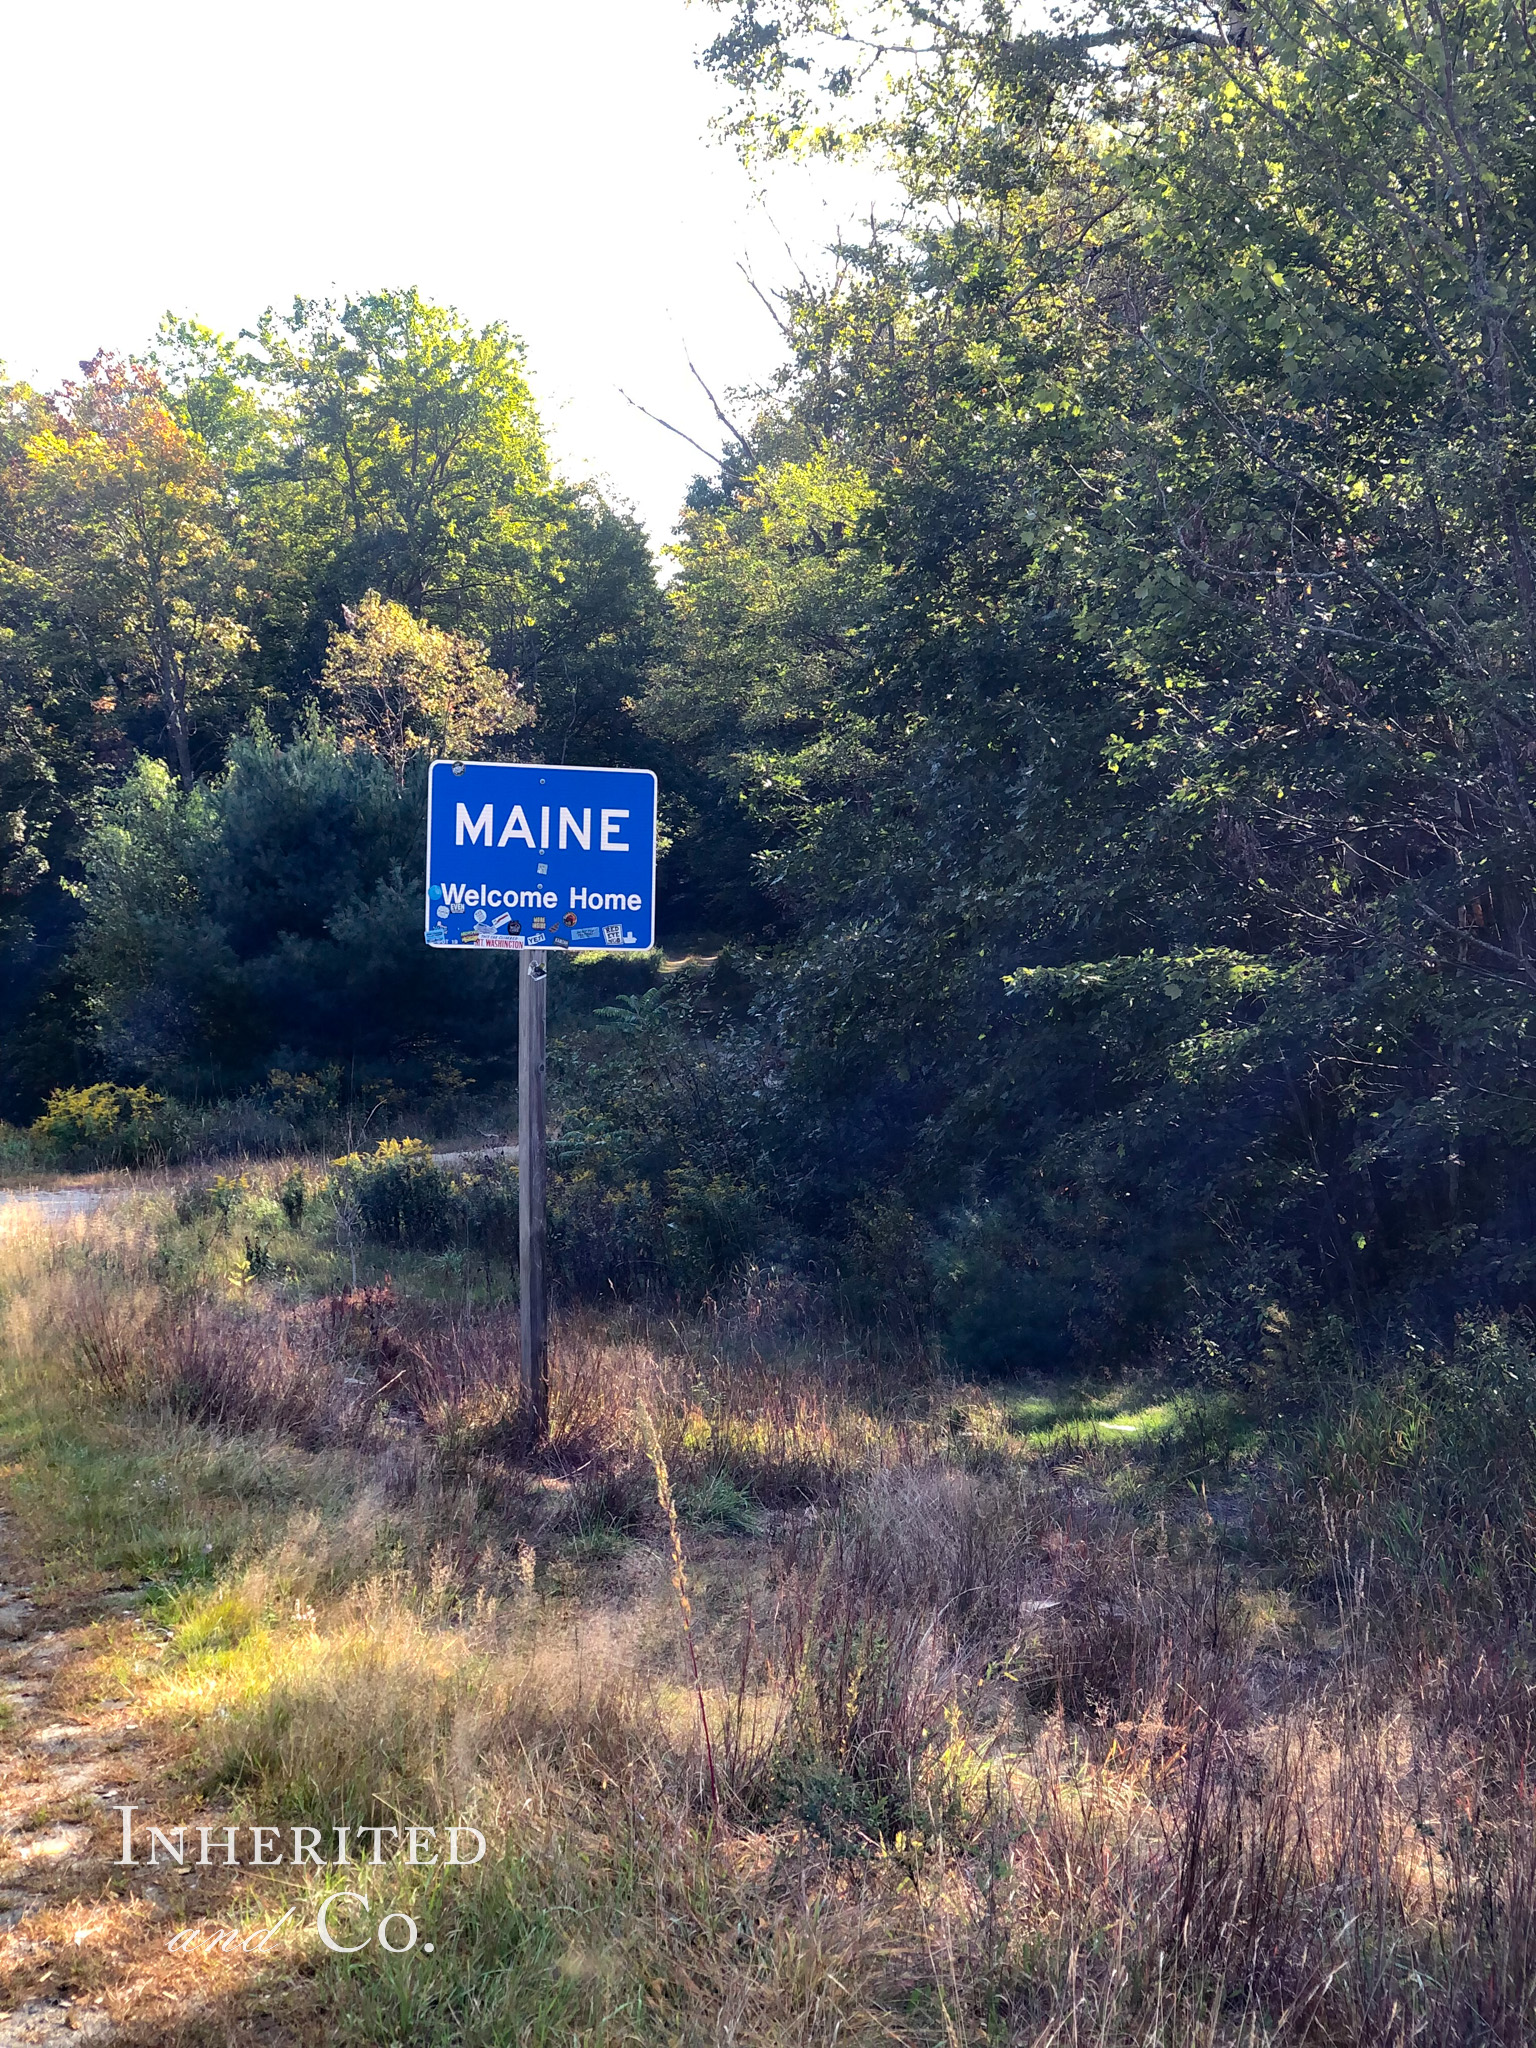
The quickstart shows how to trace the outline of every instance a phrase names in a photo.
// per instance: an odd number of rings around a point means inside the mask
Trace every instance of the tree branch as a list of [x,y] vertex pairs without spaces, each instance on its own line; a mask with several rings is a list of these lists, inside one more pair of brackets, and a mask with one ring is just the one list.
[[689,355],[687,359],[690,372],[708,399],[719,422],[732,436],[746,454],[754,454],[751,444],[724,412],[713,392],[704,379]]
[[721,465],[722,457],[717,453],[712,453],[694,438],[630,396],[622,387],[618,387],[626,402],[669,432],[684,440],[715,466]]

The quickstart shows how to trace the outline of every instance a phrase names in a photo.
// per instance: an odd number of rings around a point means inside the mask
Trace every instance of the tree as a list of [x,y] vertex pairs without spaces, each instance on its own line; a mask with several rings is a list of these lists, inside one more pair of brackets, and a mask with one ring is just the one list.
[[[694,522],[672,597],[675,638],[644,706],[745,803],[795,937],[773,980],[786,1189],[816,1229],[852,1229],[870,1191],[921,1187],[943,1275],[1008,1269],[1007,1289],[1091,1338],[1224,1315],[1251,1342],[1265,1302],[1352,1311],[1529,1299],[1536,1083],[1528,1026],[1536,928],[1536,693],[1526,594],[1536,451],[1532,59],[1519,16],[1502,4],[1338,16],[1308,0],[1269,0],[1216,19],[1171,6],[1025,35],[1002,6],[844,7],[799,0],[767,19],[743,4],[715,54],[783,141],[858,131],[893,153],[913,198],[907,226],[845,253],[835,288],[791,304],[797,361],[745,464]],[[809,454],[827,473],[861,478],[866,498],[833,547],[763,514]],[[843,787],[799,773],[806,740],[858,722],[866,768]],[[891,74],[884,107],[856,95],[865,60]],[[823,640],[800,599],[822,577]],[[760,719],[758,789],[743,772]]]
[[[481,643],[538,714],[556,759],[575,746],[594,759],[628,759],[640,741],[625,703],[637,690],[656,615],[656,580],[645,537],[633,516],[592,489],[553,478],[516,339],[498,322],[479,330],[408,289],[342,302],[299,301],[287,318],[268,311],[246,351],[190,321],[165,322],[155,352],[178,416],[216,450],[239,502],[263,594],[254,676],[297,713],[345,607],[356,609],[370,589],[427,624]],[[277,702],[262,697],[268,717],[281,716]]]
[[[860,524],[876,497],[855,456],[798,423],[763,421],[760,459],[727,492],[699,493],[684,517],[679,573],[669,592],[669,631],[660,639],[641,709],[643,726],[716,785],[720,800],[707,814],[713,847],[694,856],[717,867],[719,882],[734,884],[736,918],[723,918],[722,929],[773,926],[775,914],[825,905],[834,874],[851,883],[865,874],[873,850],[861,840],[873,796],[892,764],[870,634],[882,604],[883,564],[859,543]],[[733,843],[746,834],[756,861],[743,863]]]
[[20,545],[26,563],[43,575],[74,636],[107,687],[129,692],[148,685],[158,696],[169,751],[185,789],[195,781],[192,745],[198,699],[225,683],[249,636],[241,615],[245,599],[236,529],[218,471],[201,446],[173,417],[154,371],[101,354],[85,367],[84,382],[63,387],[56,418],[27,441],[20,487]]
[[[78,977],[66,964],[79,904],[70,891],[103,789],[118,786],[135,755],[163,746],[185,792],[194,776],[215,782],[244,731],[312,735],[317,689],[339,707],[352,740],[387,746],[396,793],[412,745],[489,745],[541,714],[551,750],[614,763],[667,754],[639,734],[630,713],[656,624],[659,592],[643,531],[624,509],[552,476],[516,340],[499,324],[478,330],[412,291],[386,291],[337,305],[306,302],[233,341],[190,320],[166,318],[144,363],[98,357],[81,380],[50,397],[0,385],[0,1098],[26,1115],[54,1079],[87,1080],[108,1039],[85,1028]],[[362,618],[371,591],[381,608],[365,652],[345,613]],[[186,1057],[214,1003],[182,1007]]]
[[540,427],[521,364],[521,346],[499,322],[475,332],[451,309],[433,306],[408,290],[379,292],[347,303],[296,300],[290,317],[266,314],[255,333],[263,355],[251,360],[281,414],[291,469],[304,478],[332,541],[334,587],[344,601],[372,588],[434,622],[487,640],[522,623],[530,574],[559,524]]
[[421,624],[404,606],[369,592],[355,611],[346,610],[344,627],[333,635],[321,681],[334,700],[333,721],[345,744],[371,746],[390,765],[398,786],[403,786],[407,762],[414,753],[432,752],[455,757],[471,756],[482,743],[531,723],[533,714],[506,675],[488,665],[484,648],[459,635]]
[[234,741],[225,771],[184,793],[160,763],[141,758],[100,801],[82,846],[82,919],[74,960],[88,992],[99,1062],[114,1079],[152,1082],[171,1092],[239,1093],[264,1082],[271,1067],[313,1074],[328,1066],[397,1077],[425,1093],[435,1064],[458,1056],[504,1062],[510,1049],[503,977],[496,962],[439,961],[422,942],[424,762],[410,761],[403,788],[372,749],[342,750],[333,734],[313,724],[286,746],[259,730]]
[[49,868],[44,846],[59,806],[60,787],[79,766],[80,725],[90,728],[89,688],[82,692],[66,658],[62,663],[47,589],[19,557],[17,478],[24,447],[54,421],[47,401],[24,385],[0,386],[0,934],[6,929],[7,915]]

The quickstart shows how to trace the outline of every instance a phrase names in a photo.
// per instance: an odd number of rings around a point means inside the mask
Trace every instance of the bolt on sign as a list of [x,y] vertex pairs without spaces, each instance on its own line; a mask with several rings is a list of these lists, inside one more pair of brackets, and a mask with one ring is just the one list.
[[444,949],[644,951],[654,944],[657,781],[651,771],[438,760],[430,764],[425,942]]

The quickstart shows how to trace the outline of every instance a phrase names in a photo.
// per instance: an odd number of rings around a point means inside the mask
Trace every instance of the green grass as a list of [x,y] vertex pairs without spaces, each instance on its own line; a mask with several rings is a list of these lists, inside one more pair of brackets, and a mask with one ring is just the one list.
[[617,1519],[605,1514],[597,1514],[583,1522],[561,1546],[561,1554],[573,1563],[593,1563],[607,1561],[620,1555],[630,1546],[631,1534]]
[[1089,1453],[1122,1465],[1127,1479],[1154,1492],[1160,1485],[1219,1481],[1252,1466],[1268,1441],[1261,1416],[1226,1393],[1194,1389],[1172,1392],[1160,1384],[1119,1383],[1111,1386],[1083,1377],[1005,1390],[996,1397],[1008,1446],[1023,1458],[1052,1460]]
[[[394,1957],[372,1944],[354,1957],[338,1957],[328,1965],[339,2024],[335,2040],[365,2044],[408,2041],[420,2048],[496,2048],[511,2041],[537,2048],[590,2038],[594,2019],[617,2031],[603,2038],[635,2039],[635,2022],[645,2020],[646,1994],[633,1984],[615,1984],[620,1946],[606,1952],[606,1937],[623,1905],[593,1871],[586,1884],[552,1890],[548,1868],[511,1845],[490,1867],[467,1871],[392,1869],[377,1904],[409,1913],[421,1930],[417,1947]],[[334,1922],[355,1941],[364,1930],[347,1922],[338,1912]],[[397,1924],[391,1938],[403,1940],[405,1930]]]
[[167,1416],[125,1421],[86,1401],[62,1402],[54,1382],[11,1361],[0,1369],[0,1458],[10,1505],[39,1542],[41,1583],[58,1588],[83,1574],[102,1575],[136,1585],[149,1582],[162,1599],[189,1584],[209,1582],[233,1555],[281,1528],[296,1508],[320,1500],[338,1511],[354,1487],[344,1461],[254,1439],[227,1438]]
[[[254,1285],[279,1298],[307,1298],[350,1287],[354,1276],[351,1252],[335,1243],[330,1203],[312,1190],[299,1230],[291,1228],[276,1201],[258,1193],[234,1206],[227,1218],[216,1213],[180,1224],[167,1203],[157,1218],[161,1271],[175,1291],[190,1292],[205,1285],[219,1292],[242,1292]],[[512,1303],[516,1300],[516,1275],[508,1263],[494,1260],[489,1272],[478,1254],[468,1259],[457,1248],[433,1254],[358,1239],[355,1245],[357,1285],[362,1289],[390,1285],[396,1293],[422,1303],[458,1307]],[[246,1240],[262,1245],[269,1263],[262,1273],[252,1275]]]
[[748,1535],[757,1533],[762,1525],[761,1512],[742,1488],[725,1471],[715,1470],[698,1485],[679,1487],[676,1503],[683,1520],[691,1526],[711,1533]]
[[[978,1386],[817,1375],[817,1356],[750,1363],[673,1327],[669,1352],[637,1314],[615,1338],[594,1323],[561,1332],[562,1387],[596,1446],[573,1480],[502,1465],[482,1492],[473,1460],[498,1453],[498,1414],[474,1409],[383,1512],[384,1467],[364,1450],[300,1451],[266,1433],[230,1437],[153,1408],[110,1410],[80,1375],[102,1284],[149,1296],[154,1245],[182,1241],[186,1273],[240,1241],[240,1209],[281,1238],[260,1190],[233,1203],[222,1235],[143,1207],[127,1237],[106,1225],[82,1275],[46,1247],[13,1298],[15,1359],[0,1372],[0,1473],[54,1584],[109,1575],[143,1584],[156,1639],[123,1629],[92,1650],[98,1696],[128,1697],[184,1781],[246,1821],[483,1827],[490,1850],[475,1868],[413,1867],[400,1855],[352,1873],[259,1879],[264,1919],[296,1899],[309,1926],[323,1886],[340,1883],[418,1921],[416,1948],[321,1955],[307,1936],[282,1953],[319,1988],[328,2041],[480,2048],[735,2039],[762,2048],[898,2039],[923,2048],[1031,2037],[1081,2008],[1093,2039],[1122,2048],[1154,2038],[1143,1992],[1161,1965],[1182,1881],[1170,1857],[1213,1779],[1196,1768],[1211,1702],[1246,1699],[1247,1660],[1313,1642],[1312,1579],[1270,1584],[1281,1551],[1251,1552],[1239,1502],[1268,1483],[1261,1421],[1230,1395],[1086,1376]],[[1217,1984],[1212,2017],[1163,2015],[1158,2040],[1251,2048],[1266,2036],[1217,2028],[1223,1993],[1261,1952],[1230,1909],[1254,1874],[1243,1858],[1273,1817],[1342,1860],[1284,1893],[1281,1944],[1349,1981],[1336,1900],[1360,1893],[1379,1849],[1356,1825],[1353,1783],[1243,1719],[1255,1769],[1218,1775],[1233,1821],[1201,1836],[1211,1908],[1187,1984]],[[1329,1422],[1344,1480],[1371,1483],[1406,1457],[1400,1401]],[[641,1492],[624,1415],[642,1397],[666,1434],[687,1566]],[[1394,1925],[1393,1998],[1424,2001],[1413,1928]],[[421,1299],[463,1275],[405,1255],[390,1261],[398,1289]],[[1483,1923],[1446,1910],[1434,1939],[1472,1954]],[[313,1209],[300,1238],[313,1276],[336,1268]],[[715,1805],[699,1740],[706,1707],[724,1796]],[[1356,1723],[1327,1704],[1315,1740],[1347,1742]],[[1366,2022],[1344,2005],[1329,2039],[1366,2038]],[[1489,1823],[1499,1845],[1530,1821],[1523,1805]],[[1434,1836],[1441,1859],[1461,1853],[1460,1822]],[[1460,1874],[1442,1895],[1487,1903]]]
[[1105,1442],[1121,1437],[1128,1442],[1158,1434],[1173,1422],[1177,1403],[1163,1396],[1125,1387],[1107,1390],[1082,1379],[1044,1392],[1022,1392],[1002,1397],[1010,1434],[1033,1447],[1046,1448],[1065,1431]]

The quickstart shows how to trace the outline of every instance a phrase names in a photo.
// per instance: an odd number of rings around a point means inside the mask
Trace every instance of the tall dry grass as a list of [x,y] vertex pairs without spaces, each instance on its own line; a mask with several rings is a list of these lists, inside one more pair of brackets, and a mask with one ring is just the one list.
[[[356,1482],[175,1595],[147,1711],[200,1719],[208,1783],[257,1811],[307,1824],[474,1821],[496,1844],[484,1868],[456,1885],[399,1867],[390,1879],[437,1917],[445,1962],[430,1981],[393,1962],[337,1963],[340,2039],[1137,2044],[1369,2043],[1384,2048],[1512,2048],[1536,2038],[1536,1831],[1531,1656],[1512,1585],[1522,1556],[1516,1482],[1507,1475],[1487,1583],[1460,1605],[1424,1562],[1471,1500],[1441,1470],[1392,1508],[1400,1547],[1377,1546],[1386,1480],[1306,1506],[1298,1470],[1271,1475],[1266,1516],[1215,1518],[1196,1493],[1148,1495],[1086,1438],[1055,1459],[974,1444],[950,1427],[955,1394],[926,1370],[880,1377],[812,1332],[569,1317],[555,1333],[551,1441],[534,1451],[521,1431],[514,1319],[502,1309],[430,1307],[381,1288],[304,1300],[172,1295],[156,1281],[153,1235],[123,1227],[44,1245],[5,1275],[13,1341],[79,1403],[223,1442],[251,1441],[345,1462]],[[590,1576],[558,1559],[598,1524],[631,1540]],[[707,1519],[735,1489],[757,1521]],[[678,1630],[674,1582],[685,1574],[691,1641]]]

